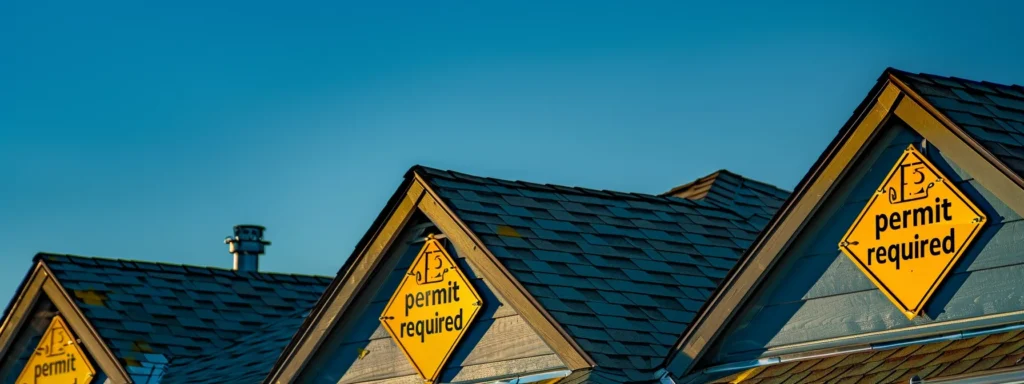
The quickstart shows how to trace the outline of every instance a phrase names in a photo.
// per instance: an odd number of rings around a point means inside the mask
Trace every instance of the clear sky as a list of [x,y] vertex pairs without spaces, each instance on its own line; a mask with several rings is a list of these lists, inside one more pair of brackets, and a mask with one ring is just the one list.
[[1008,83],[1024,83],[1023,2],[882,1],[688,2],[583,1],[422,3],[255,1],[90,2],[86,1],[0,1],[0,302],[6,303],[39,251],[230,267],[231,259],[222,241],[237,223],[263,224],[272,242],[261,269],[333,276],[411,166],[417,163],[479,175],[655,194],[722,168],[790,189],[796,184],[886,67]]

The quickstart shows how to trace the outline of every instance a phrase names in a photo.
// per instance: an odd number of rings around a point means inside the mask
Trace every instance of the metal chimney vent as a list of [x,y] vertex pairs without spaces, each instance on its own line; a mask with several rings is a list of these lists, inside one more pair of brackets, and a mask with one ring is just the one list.
[[263,240],[264,227],[257,225],[236,225],[234,228],[234,236],[226,238],[224,242],[229,245],[229,252],[234,255],[234,262],[233,269],[237,271],[243,271],[258,272],[259,268],[259,256],[265,253],[265,247],[272,244],[268,241]]

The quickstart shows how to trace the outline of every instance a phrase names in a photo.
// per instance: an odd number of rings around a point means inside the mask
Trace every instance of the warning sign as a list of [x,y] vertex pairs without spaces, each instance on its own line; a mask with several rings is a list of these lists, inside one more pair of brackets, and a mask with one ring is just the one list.
[[60,316],[55,316],[23,370],[16,380],[16,384],[89,384],[95,375],[95,370],[85,355]]
[[442,368],[482,306],[482,300],[469,281],[438,240],[430,236],[409,269],[381,316],[381,322],[423,379],[428,382],[435,382]]
[[879,288],[909,319],[915,317],[975,237],[986,220],[986,216],[948,180],[912,144],[904,153],[843,238],[839,246]]

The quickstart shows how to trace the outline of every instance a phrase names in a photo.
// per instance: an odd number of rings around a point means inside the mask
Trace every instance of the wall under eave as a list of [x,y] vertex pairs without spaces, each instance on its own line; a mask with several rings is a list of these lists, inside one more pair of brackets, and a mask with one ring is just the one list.
[[933,296],[919,316],[911,321],[837,248],[841,238],[909,144],[922,142],[922,137],[894,116],[874,141],[869,144],[859,162],[838,185],[783,256],[762,287],[717,340],[698,366],[703,367],[765,356],[766,349],[817,341],[1024,310],[1024,222],[1021,217],[943,155],[940,149],[928,144],[925,155],[988,216],[989,221]]

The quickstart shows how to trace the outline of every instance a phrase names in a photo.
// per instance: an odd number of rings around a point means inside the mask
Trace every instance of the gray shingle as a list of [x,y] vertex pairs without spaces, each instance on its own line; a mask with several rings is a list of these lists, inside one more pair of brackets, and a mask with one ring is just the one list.
[[598,315],[619,316],[627,317],[629,314],[624,307],[620,305],[600,302],[589,302],[585,303]]

